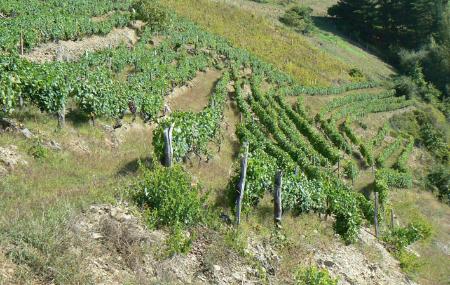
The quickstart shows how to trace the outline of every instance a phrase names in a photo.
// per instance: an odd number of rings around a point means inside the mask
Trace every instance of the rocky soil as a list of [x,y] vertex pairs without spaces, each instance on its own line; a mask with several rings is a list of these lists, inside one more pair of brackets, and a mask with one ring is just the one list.
[[366,248],[374,253],[378,256],[377,262],[370,261],[362,250],[352,246],[346,246],[341,244],[337,244],[327,252],[316,252],[315,259],[318,265],[329,270],[331,274],[340,279],[339,285],[368,285],[383,284],[388,285],[392,284],[401,285],[412,285],[417,284],[410,280],[401,272],[398,261],[392,257],[388,251],[384,248],[368,230],[362,229],[359,236],[359,242]]

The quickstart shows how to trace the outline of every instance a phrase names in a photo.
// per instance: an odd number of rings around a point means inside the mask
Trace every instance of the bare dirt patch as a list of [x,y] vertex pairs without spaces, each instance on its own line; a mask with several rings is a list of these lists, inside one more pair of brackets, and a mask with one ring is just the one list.
[[[80,238],[80,242],[72,251],[84,255],[85,264],[83,265],[96,284],[123,284],[129,282],[133,284],[248,284],[244,282],[254,281],[259,284],[256,270],[248,265],[243,258],[226,248],[222,248],[222,237],[216,232],[203,228],[198,229],[198,236],[193,243],[191,250],[187,255],[175,255],[168,258],[164,252],[167,233],[160,230],[148,230],[126,205],[113,206],[105,204],[106,205],[93,205],[84,213],[75,219],[72,229],[73,234]],[[250,250],[254,247],[259,249],[259,256],[265,256],[266,247],[255,244]]]
[[209,69],[205,72],[198,72],[195,78],[186,85],[184,86],[175,88],[172,92],[167,98],[167,102],[170,107],[172,111],[188,111],[199,112],[203,110],[207,105],[211,94],[217,81],[218,81],[223,73],[215,69]]
[[[78,59],[87,52],[93,52],[112,47],[116,47],[123,43],[131,47],[139,40],[136,32],[133,28],[124,27],[126,28],[115,28],[107,36],[100,36],[96,35],[85,38],[79,41],[60,41],[57,43],[46,43],[34,49],[29,53],[24,55],[23,57],[33,62],[42,63],[53,61],[74,61]],[[136,25],[138,26],[142,24],[137,21]]]
[[28,163],[18,151],[17,146],[13,145],[11,145],[7,147],[0,147],[0,176],[2,173],[6,175],[7,169],[13,170],[18,166],[23,165],[27,165]]

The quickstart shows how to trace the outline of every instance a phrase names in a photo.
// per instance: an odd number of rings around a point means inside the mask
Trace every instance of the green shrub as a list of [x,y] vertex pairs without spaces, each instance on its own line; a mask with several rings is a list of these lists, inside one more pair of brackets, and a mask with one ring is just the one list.
[[161,5],[157,1],[145,0],[141,0],[132,5],[136,12],[136,18],[143,21],[148,23],[152,28],[157,28],[162,27],[168,24],[170,20],[170,16],[167,10],[163,9]]
[[410,99],[417,96],[418,94],[418,89],[416,85],[410,77],[406,76],[400,76],[395,79],[394,83],[394,87],[397,95],[400,96],[404,96],[408,99]]
[[387,235],[382,239],[387,243],[392,246],[392,251],[399,252],[403,250],[408,246],[412,244],[417,241],[426,239],[430,237],[432,229],[431,226],[421,221],[417,221],[407,225],[406,227],[400,227],[393,230]]
[[356,179],[359,174],[359,169],[357,165],[353,160],[349,160],[344,166],[344,172],[347,177],[353,181]]
[[171,168],[165,168],[158,166],[153,170],[144,170],[142,181],[138,182],[134,187],[133,196],[138,205],[149,210],[152,215],[149,215],[156,220],[150,221],[157,226],[174,226],[178,225],[185,226],[190,226],[202,221],[203,210],[202,207],[204,200],[199,194],[199,186],[191,186],[191,177],[178,164]]
[[433,191],[437,188],[439,200],[440,199],[450,204],[450,192],[449,188],[450,180],[450,167],[445,165],[439,165],[435,166],[427,176],[427,186]]
[[48,149],[45,147],[40,139],[36,139],[32,144],[28,151],[29,155],[33,156],[35,159],[40,160],[47,158],[49,154]]
[[300,285],[337,285],[338,280],[331,277],[326,269],[319,269],[314,266],[307,268],[301,268],[296,272],[294,277],[295,281],[295,284]]
[[296,6],[287,10],[284,15],[280,17],[280,21],[285,24],[294,28],[298,32],[305,34],[311,32],[314,26],[311,16],[312,8],[304,6]]
[[183,230],[181,226],[177,224],[173,228],[172,226],[171,232],[167,240],[166,241],[167,251],[167,255],[170,257],[177,254],[186,254],[190,251],[192,244],[193,238],[188,235]]

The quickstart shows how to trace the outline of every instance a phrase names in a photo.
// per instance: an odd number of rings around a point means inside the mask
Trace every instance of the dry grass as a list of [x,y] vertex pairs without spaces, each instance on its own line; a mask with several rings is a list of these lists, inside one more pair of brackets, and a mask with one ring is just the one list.
[[450,239],[450,207],[438,201],[432,193],[416,189],[406,190],[399,189],[391,191],[390,197],[396,215],[402,225],[417,220],[424,220],[430,223],[433,227],[434,232],[430,241],[416,243],[413,248],[420,254],[419,261],[422,265],[416,274],[417,281],[422,285],[447,284],[450,276],[448,270],[450,266],[448,243]]
[[198,72],[196,77],[187,85],[180,87],[176,87],[172,92],[167,99],[167,102],[170,107],[172,111],[188,111],[199,112],[203,110],[208,104],[211,93],[212,93],[216,83],[220,78],[222,76],[222,72],[214,69],[210,69],[205,72]]
[[[31,110],[23,115],[26,126],[45,140],[54,140],[63,146],[63,151],[49,151],[47,157],[37,160],[27,155],[31,143],[20,135],[5,133],[0,136],[0,145],[15,144],[30,164],[26,167],[17,168],[11,175],[0,179],[0,239],[7,249],[6,256],[18,265],[13,279],[22,284],[28,284],[27,279],[45,283],[50,280],[65,284],[86,284],[89,279],[80,267],[81,261],[68,249],[74,241],[68,236],[68,227],[72,217],[86,205],[103,202],[112,202],[124,195],[124,189],[133,179],[132,173],[137,167],[137,160],[151,155],[151,132],[147,129],[130,129],[124,137],[122,143],[116,148],[106,147],[110,134],[103,129],[101,121],[94,128],[86,123],[81,125],[68,121],[67,126],[63,131],[55,132],[56,120]],[[84,141],[89,149],[89,153],[72,151],[69,147],[73,141]]]
[[368,76],[375,79],[383,79],[388,77],[394,73],[393,68],[364,47],[359,45],[350,39],[345,37],[337,30],[335,26],[324,20],[327,15],[327,9],[338,1],[332,0],[318,1],[310,0],[300,0],[294,1],[274,0],[267,3],[258,3],[253,1],[243,0],[210,0],[214,2],[225,3],[248,13],[253,13],[261,16],[267,19],[273,25],[279,27],[285,27],[278,19],[283,14],[285,10],[294,5],[300,4],[313,8],[313,16],[316,17],[317,27],[313,32],[308,35],[298,35],[311,46],[316,47],[320,47],[320,50],[329,56],[347,65],[349,64],[359,69]]
[[207,0],[185,0],[179,1],[167,0],[163,4],[174,9],[177,13],[198,23],[208,31],[222,36],[231,41],[234,46],[246,49],[265,60],[273,64],[282,70],[294,76],[299,82],[309,85],[328,85],[340,81],[351,81],[348,72],[351,66],[336,59],[313,46],[300,35],[289,29],[275,24],[270,20],[255,13],[250,13],[235,6],[222,2],[215,2]]

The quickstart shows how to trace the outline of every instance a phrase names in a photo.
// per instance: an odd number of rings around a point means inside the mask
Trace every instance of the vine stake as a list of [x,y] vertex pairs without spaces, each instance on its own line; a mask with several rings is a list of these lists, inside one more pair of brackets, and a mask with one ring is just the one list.
[[274,220],[275,224],[277,227],[281,227],[282,211],[281,197],[282,185],[282,178],[283,174],[281,170],[278,170],[276,174],[275,179],[274,200]]
[[242,206],[242,202],[244,194],[246,178],[248,155],[249,147],[248,142],[244,142],[244,148],[245,150],[244,155],[241,161],[241,168],[240,179],[237,186],[238,192],[238,196],[236,210],[236,224],[239,225],[240,223],[241,214]]

